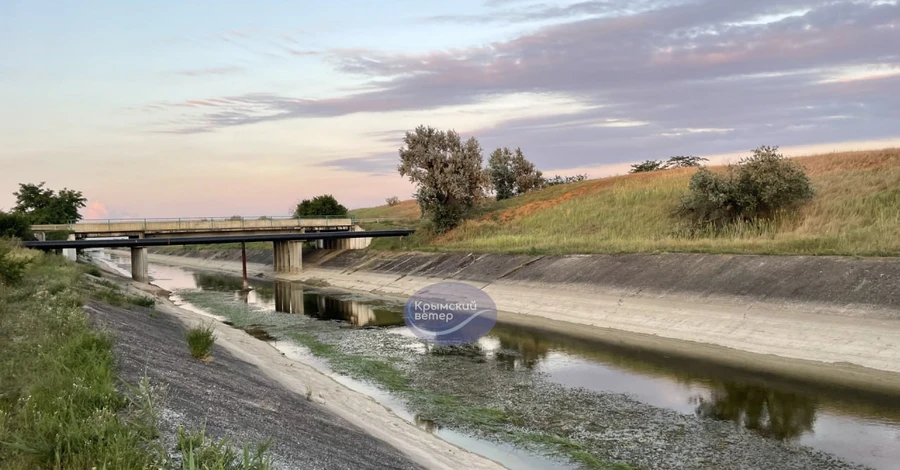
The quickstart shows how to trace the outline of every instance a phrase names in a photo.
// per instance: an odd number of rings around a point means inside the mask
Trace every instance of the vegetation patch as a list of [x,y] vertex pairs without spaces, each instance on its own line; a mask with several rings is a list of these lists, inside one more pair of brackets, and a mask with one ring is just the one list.
[[155,428],[136,412],[125,413],[129,400],[117,392],[114,356],[111,351],[112,341],[108,335],[90,329],[82,308],[83,292],[79,287],[81,273],[74,265],[57,256],[39,255],[31,257],[20,282],[0,284],[0,467],[11,469],[52,468],[110,468],[139,469],[148,468],[158,460],[158,455],[149,444],[156,435]]
[[211,324],[199,325],[191,328],[185,333],[185,337],[191,356],[199,360],[208,359],[216,339],[213,325]]
[[[683,252],[800,255],[900,256],[900,152],[900,148],[870,151],[834,153],[789,159],[802,167],[816,193],[805,203],[759,217],[744,218],[698,230],[679,214],[683,198],[691,196],[690,182],[699,169],[688,167],[596,179],[549,187],[500,201],[485,201],[472,211],[472,216],[448,232],[438,235],[425,223],[412,237],[373,240],[372,249],[396,250],[498,252],[516,254],[633,253]],[[360,214],[376,210],[385,215],[395,208],[383,207],[353,211]],[[709,172],[719,175],[727,173],[727,167],[710,167]],[[404,201],[396,207],[416,201]]]

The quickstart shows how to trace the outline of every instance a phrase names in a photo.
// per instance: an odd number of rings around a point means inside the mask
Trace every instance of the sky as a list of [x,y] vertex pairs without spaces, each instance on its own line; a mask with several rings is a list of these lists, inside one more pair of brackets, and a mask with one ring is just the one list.
[[486,155],[497,146],[519,147],[547,175],[585,173],[596,177],[625,172],[632,162],[680,155],[714,156],[713,161],[740,156],[761,145],[777,145],[790,154],[900,146],[900,5],[897,0],[814,1],[794,0],[601,0],[595,1],[459,0],[452,2],[334,0],[330,1],[96,1],[0,0],[0,209],[11,209],[18,183],[47,181],[48,187],[80,189],[89,200],[86,218],[287,215],[298,200],[329,192],[350,208],[382,204],[389,195],[408,199],[415,189],[396,172],[404,132],[424,124],[478,138]]

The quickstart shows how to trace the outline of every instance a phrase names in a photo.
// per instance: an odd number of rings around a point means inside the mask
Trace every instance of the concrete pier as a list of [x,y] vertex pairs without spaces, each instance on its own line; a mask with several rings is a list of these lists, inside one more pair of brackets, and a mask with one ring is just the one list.
[[274,272],[279,273],[297,274],[302,271],[302,241],[274,241]]
[[[64,256],[71,261],[77,261],[77,250],[74,248],[66,248],[62,250]],[[76,240],[75,234],[69,234],[66,240]]]
[[145,247],[131,247],[131,264],[132,278],[136,281],[145,283],[149,282],[147,256],[147,251]]

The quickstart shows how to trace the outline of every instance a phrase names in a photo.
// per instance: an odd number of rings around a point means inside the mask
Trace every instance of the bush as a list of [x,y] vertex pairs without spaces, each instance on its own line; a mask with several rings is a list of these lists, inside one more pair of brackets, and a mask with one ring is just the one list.
[[196,359],[204,359],[209,357],[211,350],[216,338],[213,332],[213,324],[199,325],[188,330],[186,334],[186,338],[191,355]]
[[629,172],[632,173],[648,172],[666,169],[666,165],[663,161],[657,160],[647,160],[637,164],[632,165]]
[[23,240],[31,240],[33,237],[30,228],[30,224],[28,219],[24,214],[16,213],[7,213],[0,210],[0,238],[17,238]]
[[683,199],[680,213],[697,226],[719,225],[739,221],[749,221],[772,217],[778,212],[797,206],[812,198],[814,191],[807,176],[800,165],[778,153],[778,147],[762,146],[753,151],[753,155],[740,161],[737,165],[729,165],[724,173],[715,173],[704,167],[697,171],[690,180],[690,195]]
[[393,196],[386,199],[386,202],[389,207],[391,207],[395,206],[400,203],[400,199],[397,196]]
[[6,242],[0,241],[0,284],[14,284],[19,282],[25,274],[25,270],[28,263],[28,259],[19,259],[14,256],[12,247]]
[[568,184],[587,180],[588,176],[587,174],[580,174],[572,176],[562,176],[556,175],[551,178],[544,178],[544,186],[547,187],[564,184]]

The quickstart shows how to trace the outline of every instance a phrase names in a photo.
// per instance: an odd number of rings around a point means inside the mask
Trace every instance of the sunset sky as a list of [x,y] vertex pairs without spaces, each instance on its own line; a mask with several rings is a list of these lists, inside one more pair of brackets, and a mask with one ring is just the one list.
[[395,172],[403,133],[421,123],[478,137],[487,155],[495,146],[519,146],[547,175],[588,172],[596,177],[625,171],[631,162],[675,155],[735,155],[763,144],[780,145],[789,153],[900,146],[900,9],[899,1],[705,0],[612,0],[551,3],[513,0],[395,1],[90,1],[2,0],[0,12],[0,209],[10,209],[18,183],[46,181],[49,187],[81,189],[90,201],[87,218],[285,215],[297,200],[329,192],[350,208],[381,204],[387,196],[411,197],[412,187]]

